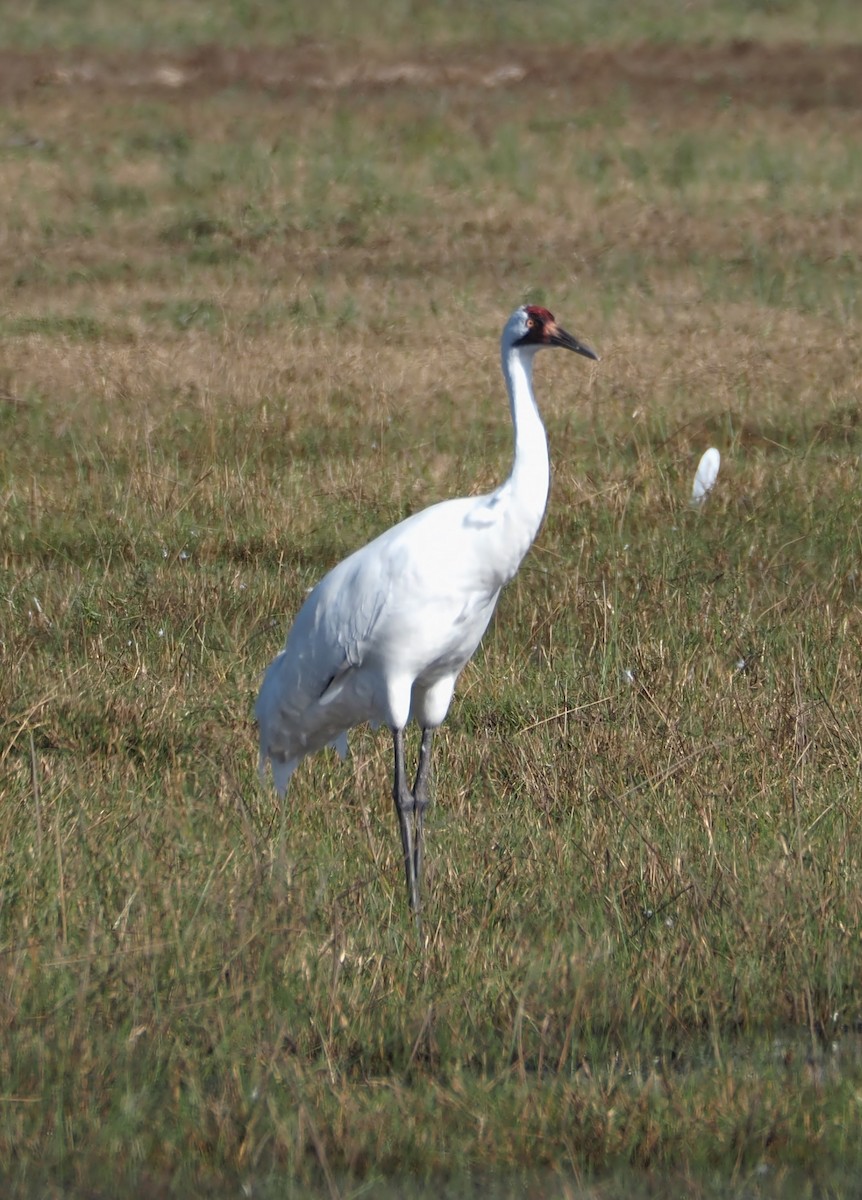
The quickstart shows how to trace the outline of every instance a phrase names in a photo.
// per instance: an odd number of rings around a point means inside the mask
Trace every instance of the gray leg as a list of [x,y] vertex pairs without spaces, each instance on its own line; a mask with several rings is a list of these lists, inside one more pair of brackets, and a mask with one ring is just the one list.
[[422,733],[417,772],[413,790],[415,821],[414,870],[418,899],[421,895],[421,881],[423,861],[423,835],[424,813],[429,801],[429,792],[428,788],[430,771],[431,751],[433,736],[433,729],[425,728]]
[[419,923],[419,904],[418,887],[416,875],[413,839],[413,815],[415,806],[414,797],[407,784],[404,762],[403,729],[393,729],[394,749],[394,780],[393,795],[400,829],[404,859],[408,900],[417,920],[417,930]]

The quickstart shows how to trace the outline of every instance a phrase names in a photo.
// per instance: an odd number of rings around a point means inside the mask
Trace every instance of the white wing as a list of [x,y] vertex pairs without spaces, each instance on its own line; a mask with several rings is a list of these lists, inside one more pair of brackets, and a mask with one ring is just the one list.
[[285,648],[266,671],[255,711],[261,729],[261,766],[270,757],[281,792],[302,756],[330,744],[344,751],[346,730],[365,721],[402,728],[412,711],[425,724],[438,725],[445,715],[458,674],[475,651],[490,620],[502,585],[514,574],[528,542],[513,525],[512,510],[498,491],[488,496],[444,501],[408,518],[338,564],[310,593],[294,621]]

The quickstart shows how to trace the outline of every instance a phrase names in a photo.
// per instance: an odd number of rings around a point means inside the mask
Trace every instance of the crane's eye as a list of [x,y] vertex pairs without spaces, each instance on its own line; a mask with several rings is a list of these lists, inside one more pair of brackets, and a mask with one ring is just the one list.
[[526,323],[527,329],[531,329],[535,327],[535,321],[532,317],[528,317]]

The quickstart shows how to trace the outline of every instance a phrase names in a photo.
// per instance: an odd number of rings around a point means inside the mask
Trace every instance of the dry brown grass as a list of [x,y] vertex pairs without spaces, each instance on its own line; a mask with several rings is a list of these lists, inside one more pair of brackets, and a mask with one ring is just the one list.
[[[694,1194],[840,1181],[855,1165],[859,950],[859,586],[858,117],[851,51],[642,50],[524,53],[525,75],[490,89],[483,80],[512,50],[422,60],[433,74],[318,87],[289,56],[198,54],[193,84],[170,88],[91,53],[96,72],[58,77],[56,61],[23,62],[0,136],[0,269],[6,284],[0,347],[2,638],[2,1011],[0,1165],[12,1188],[202,1190],[344,1194],[361,1185],[488,1177],[487,1194],[539,1194],[622,1172],[621,1195],[665,1177]],[[553,449],[554,483],[547,523],[476,662],[466,670],[441,749],[428,864],[428,946],[419,958],[403,909],[384,738],[359,730],[347,766],[322,755],[302,768],[283,813],[254,779],[253,691],[307,585],[348,550],[410,510],[499,480],[511,453],[495,339],[512,304],[539,297],[603,353],[599,367],[543,360],[536,377]],[[686,508],[696,458],[712,442],[725,455],[718,488],[701,514]],[[342,47],[311,66],[338,75]]]

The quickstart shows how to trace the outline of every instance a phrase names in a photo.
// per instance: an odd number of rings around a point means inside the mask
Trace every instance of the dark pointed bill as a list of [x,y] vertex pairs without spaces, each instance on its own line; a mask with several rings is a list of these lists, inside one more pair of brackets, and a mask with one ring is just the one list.
[[575,352],[595,361],[599,361],[599,356],[589,347],[555,324],[546,329],[547,341],[552,345],[562,347]]

